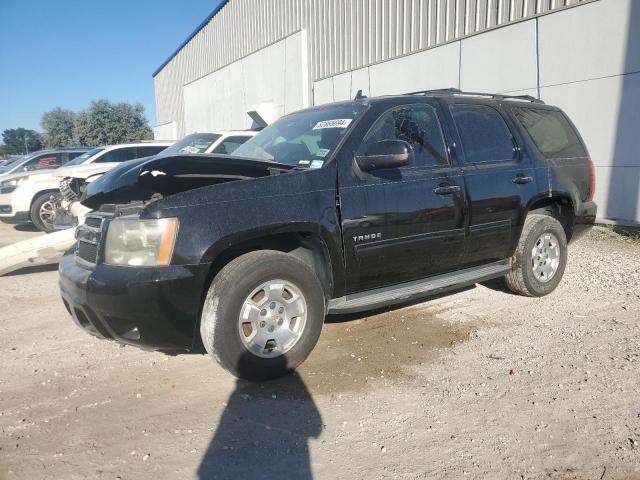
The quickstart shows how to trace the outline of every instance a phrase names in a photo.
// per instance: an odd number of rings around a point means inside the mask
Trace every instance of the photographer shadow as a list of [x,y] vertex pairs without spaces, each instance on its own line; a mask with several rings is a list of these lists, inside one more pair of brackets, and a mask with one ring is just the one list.
[[[295,370],[283,378],[262,382],[254,382],[238,379],[234,391],[229,398],[214,435],[198,470],[198,478],[202,480],[217,479],[268,479],[285,478],[312,479],[309,440],[319,436],[323,427],[321,416],[304,382]],[[281,356],[282,363],[287,361]]]

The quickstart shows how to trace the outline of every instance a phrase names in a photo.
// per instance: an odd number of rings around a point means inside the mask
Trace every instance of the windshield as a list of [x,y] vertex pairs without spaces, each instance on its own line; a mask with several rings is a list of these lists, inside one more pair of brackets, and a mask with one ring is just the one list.
[[11,160],[5,165],[1,167],[0,168],[0,174],[5,173],[9,171],[24,161],[29,157],[25,156],[21,156],[19,157]]
[[283,117],[267,127],[234,151],[232,155],[254,158],[302,167],[315,168],[320,168],[336,147],[354,120],[362,114],[366,107],[360,104],[343,104],[315,108],[291,114]]
[[90,158],[104,150],[103,146],[88,151],[81,155],[68,162],[64,165],[65,167],[70,166],[79,165],[83,163]]
[[212,133],[194,133],[186,136],[169,147],[162,152],[164,154],[171,153],[169,154],[182,153],[205,153],[208,148],[221,137],[221,135]]

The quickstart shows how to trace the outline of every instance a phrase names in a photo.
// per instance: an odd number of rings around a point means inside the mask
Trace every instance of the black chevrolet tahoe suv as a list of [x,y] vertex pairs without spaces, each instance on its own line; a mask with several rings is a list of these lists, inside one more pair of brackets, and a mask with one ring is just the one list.
[[533,98],[470,93],[449,89],[375,98],[357,96],[355,100],[306,109],[280,118],[230,155],[167,154],[124,163],[88,186],[81,202],[94,210],[76,231],[77,243],[60,262],[60,285],[63,302],[77,324],[96,336],[150,349],[206,351],[235,376],[263,380],[281,375],[302,363],[317,343],[326,314],[362,311],[440,293],[502,276],[510,289],[522,295],[543,296],[553,291],[561,280],[567,260],[567,245],[593,225],[596,216],[594,167],[577,130],[562,111]]

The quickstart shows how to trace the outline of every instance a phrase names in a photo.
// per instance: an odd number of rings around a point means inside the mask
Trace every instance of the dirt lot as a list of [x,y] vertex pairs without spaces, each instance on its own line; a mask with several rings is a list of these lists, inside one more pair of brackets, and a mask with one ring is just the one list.
[[[621,240],[602,230],[572,246],[566,277],[557,292],[543,299],[520,298],[505,292],[495,283],[427,302],[376,314],[331,318],[313,355],[293,377],[262,384],[239,383],[202,355],[165,356],[94,339],[73,325],[58,297],[55,267],[0,277],[0,479],[50,479],[327,478],[466,478],[640,479],[640,243]],[[0,225],[0,245],[35,234]]]

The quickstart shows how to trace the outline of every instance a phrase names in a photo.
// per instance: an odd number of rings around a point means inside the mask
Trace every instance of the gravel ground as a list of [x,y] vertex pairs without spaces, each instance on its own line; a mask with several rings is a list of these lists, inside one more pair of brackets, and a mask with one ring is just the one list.
[[[204,355],[168,356],[96,340],[75,327],[58,298],[55,267],[28,270],[0,278],[0,479],[46,479],[333,478],[640,479],[640,245],[600,229],[572,246],[564,280],[554,294],[538,300],[510,295],[498,281],[427,302],[382,312],[331,318],[313,355],[294,376],[257,385],[234,380]],[[0,224],[0,245],[34,234]]]

